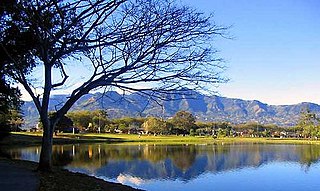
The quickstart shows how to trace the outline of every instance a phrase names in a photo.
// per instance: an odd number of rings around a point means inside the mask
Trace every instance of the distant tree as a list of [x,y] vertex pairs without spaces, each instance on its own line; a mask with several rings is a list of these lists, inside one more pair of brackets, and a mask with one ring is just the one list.
[[20,128],[23,123],[24,125],[24,122],[22,114],[20,113],[20,109],[18,110],[10,110],[9,113],[9,123],[11,126],[11,130],[14,131],[18,131],[22,130]]
[[92,118],[94,129],[93,131],[96,132],[100,131],[98,132],[104,131],[105,127],[111,122],[108,119],[108,115],[106,111],[104,110],[95,110],[97,111],[93,111],[92,114],[93,118]]
[[104,119],[107,119],[108,118],[108,114],[107,111],[106,111],[102,109],[97,109],[99,110],[92,111],[92,115],[95,117],[100,117]]
[[129,128],[126,124],[122,123],[121,122],[118,126],[118,129],[123,132],[127,132],[129,129]]
[[[55,127],[55,130],[62,131],[66,128],[73,127],[74,124],[73,123],[72,119],[69,117],[64,115],[58,122]],[[49,118],[54,118],[56,114],[55,112],[50,112],[49,114]]]
[[212,129],[212,122],[202,122],[199,121],[195,122],[195,123],[197,130],[198,128],[201,129]]
[[189,112],[185,111],[179,111],[172,117],[171,122],[175,127],[185,132],[185,133],[189,133],[190,129],[195,127],[195,120],[196,120],[194,116]]
[[168,126],[166,122],[166,121],[163,120],[155,117],[150,117],[145,120],[145,121],[142,125],[142,126],[144,129],[146,131],[154,133],[159,133],[157,134],[164,133],[168,133]]
[[190,136],[194,136],[195,134],[195,130],[194,129],[190,129],[189,134]]
[[127,130],[132,129],[136,129],[140,128],[140,126],[144,123],[145,119],[141,118],[125,117],[121,118],[115,119],[112,120],[113,123],[118,125],[119,126],[120,124],[124,124],[126,126]]
[[4,67],[0,60],[0,139],[5,136],[12,130],[17,130],[17,129],[23,122],[22,117],[20,111],[20,106],[22,105],[22,101],[20,99],[21,94],[18,88],[11,87],[9,82],[6,80],[3,67]]
[[[180,87],[188,87],[193,89],[209,87],[207,85],[226,81],[221,76],[221,59],[215,56],[215,50],[211,47],[212,41],[215,37],[223,34],[226,28],[213,24],[211,16],[206,16],[189,7],[180,5],[179,1],[169,0],[73,0],[53,0],[21,1],[8,0],[0,2],[0,34],[1,61],[6,67],[6,75],[22,85],[30,95],[38,111],[43,127],[43,139],[38,170],[47,170],[51,168],[53,132],[56,124],[68,111],[77,100],[92,90],[103,87],[115,87],[127,91],[135,91],[158,99],[161,93],[169,93],[175,90],[184,93]],[[79,67],[83,67],[84,60],[92,75],[87,77],[67,98],[66,102],[61,104],[56,113],[55,118],[48,118],[49,99],[52,92],[59,88],[64,88],[72,76],[66,68],[71,62]],[[36,80],[33,76],[35,68],[43,69],[43,79]],[[60,72],[61,78],[54,74]],[[38,94],[40,87],[43,91]]]
[[71,119],[74,123],[75,126],[81,129],[85,129],[88,128],[89,124],[93,122],[93,116],[91,112],[86,110],[82,110],[78,111],[68,112],[67,117],[71,118]]
[[92,119],[94,128],[94,132],[95,130],[96,132],[99,131],[100,128],[100,132],[103,131],[104,127],[109,124],[109,120],[101,116],[94,116]]
[[300,120],[299,121],[297,125],[297,127],[303,129],[302,132],[303,136],[306,138],[316,137],[320,137],[320,119],[315,115],[317,114],[313,113],[308,109],[304,112],[301,112]]
[[219,127],[219,123],[215,122],[202,122],[198,121],[194,124],[196,125],[196,131],[195,129],[196,134],[201,135],[213,135]]
[[104,129],[105,132],[115,133],[116,128],[117,130],[117,125],[111,122],[105,126]]
[[217,131],[217,136],[220,137],[226,137],[228,135],[228,131],[226,129],[218,128]]

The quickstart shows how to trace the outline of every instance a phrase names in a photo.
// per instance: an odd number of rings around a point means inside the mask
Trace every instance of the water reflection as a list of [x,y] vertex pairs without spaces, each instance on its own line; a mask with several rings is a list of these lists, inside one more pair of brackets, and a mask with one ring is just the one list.
[[[123,183],[130,182],[136,185],[139,185],[152,180],[179,180],[185,182],[195,179],[201,175],[206,173],[215,174],[233,171],[250,167],[256,168],[274,162],[293,162],[301,165],[303,169],[308,170],[310,166],[318,161],[320,157],[320,146],[316,145],[281,145],[259,144],[237,144],[215,145],[144,145],[132,146],[99,144],[91,145],[61,145],[53,147],[53,161],[55,165],[62,166],[69,169],[83,172],[108,179],[115,180]],[[29,147],[25,148],[18,148],[6,149],[6,154],[10,155],[11,157],[36,161],[38,160],[40,149],[39,147]]]

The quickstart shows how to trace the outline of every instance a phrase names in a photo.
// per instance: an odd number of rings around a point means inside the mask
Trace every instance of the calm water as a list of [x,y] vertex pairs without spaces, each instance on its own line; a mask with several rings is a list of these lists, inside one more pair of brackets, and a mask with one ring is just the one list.
[[[152,191],[168,190],[172,191],[177,190],[226,191],[230,190],[245,191],[251,190],[268,191],[286,190],[295,191],[311,191],[320,190],[320,165],[319,161],[320,157],[320,145],[284,145],[250,144],[206,145],[181,145],[177,146],[167,145],[140,145],[134,146],[99,144],[91,145],[70,145],[54,146],[54,163],[67,169],[88,174],[110,181],[123,183],[134,187]],[[5,152],[15,158],[37,161],[39,157],[40,147],[29,147],[25,148],[6,149]]]

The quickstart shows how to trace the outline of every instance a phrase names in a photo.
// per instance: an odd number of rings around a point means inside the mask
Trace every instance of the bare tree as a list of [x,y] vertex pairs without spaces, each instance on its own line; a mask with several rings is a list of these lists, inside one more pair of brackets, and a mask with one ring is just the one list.
[[[110,87],[119,88],[126,91],[134,91],[150,96],[157,97],[161,93],[169,93],[174,90],[183,92],[185,87],[192,89],[204,88],[224,81],[220,74],[222,70],[221,59],[216,57],[216,51],[211,47],[214,37],[223,35],[226,28],[214,24],[211,15],[206,16],[189,7],[180,5],[173,0],[77,0],[73,1],[63,0],[43,0],[31,1],[21,1],[11,4],[1,3],[1,34],[1,49],[5,54],[0,60],[6,65],[7,75],[24,86],[31,97],[39,113],[44,131],[39,166],[38,170],[47,170],[51,168],[51,160],[53,133],[56,124],[80,97],[95,89],[103,87]],[[50,94],[58,88],[64,88],[72,76],[65,68],[71,61],[82,67],[83,60],[89,61],[91,75],[77,88],[72,91],[67,100],[56,112],[55,118],[48,118],[48,109]],[[31,77],[36,68],[43,68],[44,80],[42,86],[43,91],[40,95],[35,92],[35,80]],[[53,73],[58,70],[62,77],[58,80]]]

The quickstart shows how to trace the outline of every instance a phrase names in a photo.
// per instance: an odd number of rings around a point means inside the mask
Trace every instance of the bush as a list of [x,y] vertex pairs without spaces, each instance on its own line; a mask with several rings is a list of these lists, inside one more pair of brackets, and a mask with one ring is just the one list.
[[189,131],[190,136],[195,136],[195,130],[194,129],[190,129],[190,133]]

